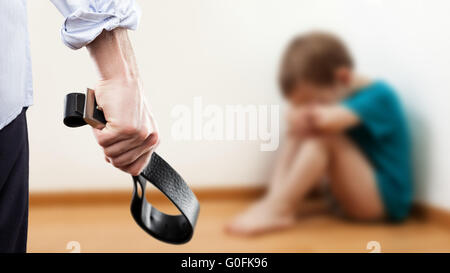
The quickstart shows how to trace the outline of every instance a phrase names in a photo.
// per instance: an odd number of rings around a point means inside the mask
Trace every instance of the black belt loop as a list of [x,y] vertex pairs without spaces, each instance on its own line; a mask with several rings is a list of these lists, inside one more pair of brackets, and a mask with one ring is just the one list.
[[[153,151],[149,164],[144,169],[139,176],[133,176],[133,192],[131,204],[131,213],[137,224],[149,234],[157,239],[168,243],[179,244],[186,243],[192,238],[199,212],[199,202],[194,194],[180,175],[163,159]],[[69,127],[79,127],[87,124],[87,122],[92,126],[99,124],[105,124],[106,121],[101,110],[96,109],[95,97],[93,95],[93,90],[88,89],[87,97],[84,93],[70,93],[65,97],[64,124]],[[177,208],[182,213],[179,215],[170,215],[162,213],[154,207],[146,200],[145,191],[147,185],[147,181],[151,183],[166,196]],[[85,105],[92,105],[93,109],[85,109]]]

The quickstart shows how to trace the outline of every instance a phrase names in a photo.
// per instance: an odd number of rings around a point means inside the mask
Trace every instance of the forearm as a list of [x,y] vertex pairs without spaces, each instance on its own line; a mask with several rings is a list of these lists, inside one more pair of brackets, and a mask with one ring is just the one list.
[[320,106],[313,110],[312,117],[312,124],[313,130],[320,132],[327,133],[337,133],[342,132],[348,129],[357,125],[360,121],[357,115],[345,107],[338,105],[333,105],[329,106]]
[[136,30],[139,19],[140,12],[134,0],[82,0],[78,1],[60,0],[51,0],[65,18],[64,26],[61,31],[62,39],[66,45],[73,49],[78,49],[86,46],[100,75],[100,80],[95,87],[95,97],[98,105],[102,110],[107,122],[105,128],[93,130],[98,143],[104,149],[105,159],[114,166],[135,176],[139,174],[150,160],[151,154],[159,142],[157,128],[145,99],[134,53],[126,29]]
[[103,80],[121,79],[134,80],[139,79],[139,74],[133,49],[129,40],[127,30],[122,28],[117,28],[111,31],[103,31],[94,41],[87,45],[87,48],[96,66],[102,81]]

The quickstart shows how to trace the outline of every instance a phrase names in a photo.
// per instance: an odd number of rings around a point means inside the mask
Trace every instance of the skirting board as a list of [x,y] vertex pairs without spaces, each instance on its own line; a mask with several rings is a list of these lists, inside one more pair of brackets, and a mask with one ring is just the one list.
[[422,203],[416,203],[413,209],[413,213],[416,217],[433,222],[438,223],[449,228],[450,228],[450,211],[442,208],[437,207]]
[[[38,192],[34,193],[30,193],[30,206],[86,205],[105,204],[111,203],[130,202],[131,195],[131,191],[67,191],[65,192],[58,192],[44,193]],[[204,200],[255,199],[261,196],[264,192],[264,187],[244,187],[240,188],[236,187],[229,187],[225,188],[205,188],[193,189],[200,202]],[[413,210],[413,215],[418,218],[445,225],[450,228],[450,211],[440,208],[421,203],[415,203]],[[147,197],[152,202],[166,202],[165,196],[154,190],[146,193]]]
[[[124,191],[75,191],[53,192],[48,193],[40,192],[30,193],[30,206],[54,205],[101,204],[125,202],[130,202],[132,193],[131,191]],[[200,202],[207,199],[221,200],[234,199],[253,199],[261,196],[264,192],[264,188],[260,187],[244,187],[240,188],[236,187],[228,188],[207,188],[193,189],[193,190]],[[154,190],[151,190],[146,193],[147,198],[153,202],[165,201],[166,197],[158,191]]]

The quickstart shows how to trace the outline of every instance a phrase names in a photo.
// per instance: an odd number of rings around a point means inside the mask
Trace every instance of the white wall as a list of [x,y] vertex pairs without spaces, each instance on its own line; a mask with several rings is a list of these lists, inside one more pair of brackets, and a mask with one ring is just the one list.
[[[448,86],[450,55],[450,19],[448,12],[450,5],[449,1],[374,0],[322,1],[278,0],[192,0],[188,1],[174,0],[157,1],[140,0],[143,16],[140,27],[132,36],[147,94],[160,127],[163,141],[158,151],[194,186],[241,185],[266,181],[274,153],[259,151],[259,142],[251,141],[173,141],[170,130],[174,120],[170,115],[171,109],[178,104],[192,105],[193,96],[202,96],[205,103],[211,103],[223,106],[227,104],[281,104],[276,85],[275,78],[279,55],[289,39],[296,33],[318,28],[333,31],[339,34],[351,45],[361,71],[375,77],[385,78],[399,90],[410,115],[416,144],[416,168],[420,191],[419,198],[435,205],[450,208],[450,181],[446,154],[450,151],[449,94]],[[66,129],[62,123],[62,100],[67,92],[79,91],[95,83],[96,74],[85,50],[72,51],[62,45],[59,34],[62,18],[48,0],[29,0],[30,26],[34,74],[35,104],[29,111],[29,124],[31,148],[31,187],[33,191],[45,190],[131,188],[130,178],[104,163],[102,154],[88,128],[78,129]]]

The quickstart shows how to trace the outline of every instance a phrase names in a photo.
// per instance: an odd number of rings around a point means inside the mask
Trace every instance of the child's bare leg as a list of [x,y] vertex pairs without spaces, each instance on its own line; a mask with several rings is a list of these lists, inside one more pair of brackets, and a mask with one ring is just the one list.
[[288,135],[284,144],[281,148],[281,150],[275,162],[275,166],[270,181],[269,179],[268,192],[272,191],[272,187],[275,187],[284,181],[294,158],[297,154],[301,144],[302,138],[296,136]]
[[336,136],[317,137],[306,140],[301,144],[298,154],[293,161],[285,181],[278,186],[272,188],[263,200],[257,203],[244,213],[236,218],[228,227],[229,231],[242,234],[252,234],[288,226],[294,223],[297,205],[314,186],[323,175],[328,172],[331,177],[331,189],[347,215],[353,218],[363,220],[377,220],[383,218],[384,213],[381,199],[377,187],[374,172],[368,161],[356,146],[343,135],[334,135]]
[[[310,140],[308,145],[317,146],[313,149],[316,153],[319,151],[326,154],[328,165],[326,172],[330,178],[330,186],[333,194],[348,217],[359,220],[381,220],[384,216],[384,208],[377,185],[375,174],[373,168],[360,150],[352,141],[342,134],[326,136],[321,139],[317,139]],[[272,199],[283,198],[287,204],[294,204],[302,199],[320,177],[320,174],[325,172],[315,172],[313,168],[306,171],[302,168],[309,165],[300,161],[292,165],[292,171],[286,181],[286,184],[275,188],[269,192],[273,197]],[[321,165],[318,170],[323,170]],[[299,157],[298,161],[305,157]]]
[[333,194],[344,211],[347,216],[359,220],[381,220],[384,216],[384,207],[377,187],[375,175],[372,167],[360,150],[347,138],[343,136],[339,136],[332,139],[330,144],[331,156],[329,173],[331,180],[330,186]]
[[227,226],[227,230],[234,233],[245,234],[253,234],[289,226],[295,222],[295,217],[297,210],[297,204],[315,185],[317,181],[321,178],[326,171],[328,159],[328,149],[325,143],[320,137],[306,139],[302,142],[290,166],[287,174],[280,183],[273,184],[264,198],[252,206],[245,212],[237,217],[231,224]]

